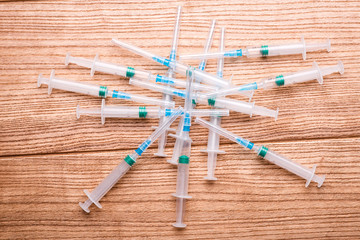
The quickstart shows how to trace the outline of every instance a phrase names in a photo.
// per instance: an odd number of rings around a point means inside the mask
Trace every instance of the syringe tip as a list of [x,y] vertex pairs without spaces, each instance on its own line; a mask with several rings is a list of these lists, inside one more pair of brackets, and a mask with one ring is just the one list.
[[167,157],[167,155],[163,152],[158,152],[153,154],[156,156],[161,157]]
[[39,88],[41,86],[42,82],[41,83],[42,75],[43,74],[39,74],[37,82],[37,87]]
[[211,181],[215,181],[218,179],[216,177],[212,176],[205,176],[204,179]]
[[80,117],[80,107],[78,103],[76,110],[76,116],[78,120]]
[[174,222],[173,227],[180,228],[185,228],[186,226],[186,224],[182,223],[175,223]]
[[331,41],[328,37],[327,42],[327,48],[326,48],[329,53],[331,50]]
[[275,118],[275,122],[277,120],[279,112],[279,106],[276,111]]
[[68,66],[69,64],[70,59],[71,55],[71,54],[69,51],[66,55],[65,62],[65,66]]
[[89,211],[88,207],[85,206],[85,203],[79,202],[79,206],[87,213],[90,213],[90,209]]
[[170,159],[168,160],[167,161],[167,162],[173,165],[178,165],[178,162],[171,159]]
[[314,165],[311,171],[312,171],[312,175],[308,178],[306,183],[305,186],[306,187],[308,187],[312,180],[313,181],[315,182],[318,183],[318,187],[320,188],[325,180],[325,175],[321,176],[321,177],[315,174],[315,172],[317,165]]
[[249,97],[249,101],[250,103],[252,99],[254,94],[254,90],[249,91],[250,93]]
[[344,74],[344,66],[342,61],[338,61],[339,72],[341,75]]
[[320,181],[318,181],[318,187],[320,188],[325,180],[325,175],[324,175],[320,177],[319,176]]

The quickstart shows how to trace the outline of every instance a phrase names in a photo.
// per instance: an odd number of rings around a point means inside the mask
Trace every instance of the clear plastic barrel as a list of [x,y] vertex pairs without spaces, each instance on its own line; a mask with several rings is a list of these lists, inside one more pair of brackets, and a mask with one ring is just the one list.
[[102,87],[104,91],[102,92],[101,86],[93,84],[78,82],[65,79],[57,78],[55,78],[55,73],[53,69],[50,76],[50,78],[45,78],[40,74],[38,78],[38,87],[39,87],[43,84],[47,84],[48,86],[48,93],[51,94],[53,88],[62,90],[67,91],[83,94],[95,96],[99,96],[106,97],[106,87]]

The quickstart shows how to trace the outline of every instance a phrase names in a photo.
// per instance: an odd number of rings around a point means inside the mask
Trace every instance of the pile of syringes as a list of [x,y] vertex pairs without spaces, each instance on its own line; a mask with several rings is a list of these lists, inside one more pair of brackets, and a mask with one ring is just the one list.
[[[311,168],[295,162],[261,145],[257,145],[221,127],[222,117],[229,116],[229,111],[239,112],[250,116],[255,115],[277,119],[279,110],[256,105],[251,100],[254,92],[259,89],[266,89],[280,87],[315,80],[322,85],[326,76],[337,72],[343,75],[344,67],[341,61],[332,66],[319,66],[316,62],[309,68],[296,72],[283,74],[242,85],[235,85],[229,80],[223,78],[224,58],[252,57],[269,57],[274,58],[281,55],[301,55],[305,61],[308,52],[325,50],[330,51],[330,39],[320,43],[307,43],[302,36],[300,41],[278,45],[264,45],[257,47],[248,47],[244,49],[225,50],[225,28],[221,28],[219,48],[216,52],[210,52],[216,21],[212,21],[208,36],[202,53],[177,57],[180,23],[181,7],[178,7],[174,30],[171,50],[168,58],[158,56],[145,50],[116,39],[112,39],[112,43],[117,46],[161,64],[168,68],[165,75],[154,74],[148,71],[101,61],[97,54],[93,60],[66,54],[65,65],[73,64],[90,69],[91,76],[98,72],[121,76],[128,78],[130,84],[153,91],[162,93],[162,99],[158,99],[116,90],[110,90],[107,86],[97,85],[58,78],[53,70],[48,78],[39,75],[37,84],[39,88],[43,84],[47,85],[49,94],[56,89],[90,95],[102,98],[101,105],[97,108],[83,108],[78,105],[76,109],[77,119],[84,115],[100,118],[103,125],[107,118],[159,118],[159,124],[151,135],[141,143],[133,153],[125,157],[93,191],[84,190],[88,200],[78,203],[85,212],[90,213],[89,207],[93,204],[102,209],[100,200],[130,169],[146,149],[158,139],[156,156],[167,157],[165,150],[168,135],[175,138],[175,143],[172,156],[167,159],[168,164],[177,165],[177,180],[176,189],[172,195],[176,198],[176,220],[173,226],[179,228],[185,228],[184,217],[186,200],[191,198],[188,193],[191,145],[190,130],[193,126],[192,122],[209,130],[207,148],[201,151],[207,153],[207,173],[204,178],[208,181],[216,181],[215,173],[217,154],[226,154],[219,147],[220,136],[227,138],[249,150],[253,150],[257,155],[305,180],[306,186],[315,181],[318,187],[322,186],[326,176],[315,175],[316,165]],[[154,106],[142,106],[106,105],[105,101],[106,97],[141,103]],[[205,71],[207,59],[217,59],[217,71],[215,75]],[[186,59],[196,59],[200,61],[198,67],[192,67],[180,61]],[[175,98],[182,98],[186,100],[183,107],[176,107]],[[233,99],[226,96],[240,94],[245,101]],[[170,129],[171,124],[180,116],[177,129]],[[195,109],[201,104],[210,106],[209,109]],[[185,76],[187,81],[176,78],[181,75]],[[210,121],[205,121],[202,117],[209,117]]]

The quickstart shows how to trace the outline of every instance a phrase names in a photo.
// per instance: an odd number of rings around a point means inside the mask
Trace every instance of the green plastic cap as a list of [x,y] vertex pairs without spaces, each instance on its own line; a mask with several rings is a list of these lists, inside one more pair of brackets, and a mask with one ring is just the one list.
[[275,82],[277,86],[283,86],[285,83],[284,76],[282,75],[278,75],[280,76],[276,76],[276,78]]
[[132,67],[128,67],[126,73],[126,77],[131,78],[135,75],[135,69]]
[[99,91],[99,97],[106,98],[107,91],[107,87],[105,86],[100,86]]
[[135,164],[135,160],[133,158],[132,159],[130,155],[127,155],[125,159],[124,158],[125,163],[126,161],[128,165],[131,166],[134,164]]
[[179,163],[185,164],[189,164],[189,157],[185,155],[183,155],[179,157]]
[[216,101],[216,99],[214,98],[209,98],[208,101],[208,105],[210,106],[214,106]]
[[268,151],[268,148],[264,146],[263,145],[258,153],[258,155],[264,158]]

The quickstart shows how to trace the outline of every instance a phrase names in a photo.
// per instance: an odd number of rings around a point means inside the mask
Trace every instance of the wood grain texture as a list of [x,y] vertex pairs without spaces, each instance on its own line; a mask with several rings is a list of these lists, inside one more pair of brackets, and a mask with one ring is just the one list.
[[[360,1],[225,1],[184,1],[180,2],[158,1],[100,1],[0,1],[0,100],[1,104],[0,137],[0,239],[7,239],[145,239],[349,239],[360,239],[360,187],[358,151],[360,143],[360,88],[359,73]],[[53,68],[59,77],[104,85],[142,95],[144,90],[128,84],[128,79],[99,73],[91,78],[89,70],[74,65],[64,66],[65,54],[70,51],[74,56],[93,58],[97,52],[103,60],[163,74],[166,68],[130,53],[111,44],[110,39],[115,37],[163,56],[169,55],[176,8],[180,3],[183,7],[179,45],[179,54],[201,53],[212,18],[218,20],[213,47],[218,48],[219,26],[226,26],[226,49],[273,43],[281,43],[298,40],[302,34],[309,42],[331,38],[332,52],[309,53],[306,62],[299,56],[291,56],[262,59],[227,59],[225,63],[225,78],[234,74],[234,83],[240,84],[307,68],[316,60],[320,66],[336,64],[337,60],[343,60],[345,67],[345,75],[334,74],[324,78],[324,85],[319,85],[315,81],[267,91],[258,91],[254,97],[256,104],[270,108],[280,107],[279,119],[275,122],[271,119],[259,116],[249,117],[243,114],[231,112],[231,117],[223,117],[222,126],[258,144],[264,144],[286,156],[307,166],[318,165],[317,173],[327,175],[324,185],[319,189],[312,184],[308,189],[304,187],[304,181],[285,171],[260,159],[253,154],[222,138],[221,149],[227,151],[226,155],[219,156],[216,173],[219,180],[211,185],[202,179],[206,173],[206,156],[198,151],[206,146],[207,130],[195,124],[191,131],[193,142],[189,193],[194,198],[187,202],[186,229],[179,232],[171,226],[175,216],[175,200],[170,196],[175,190],[176,169],[168,165],[164,159],[153,157],[156,145],[152,146],[139,163],[102,199],[103,210],[92,208],[90,214],[83,213],[76,203],[85,199],[82,189],[92,190],[117,163],[151,133],[151,126],[156,125],[158,120],[138,120],[108,119],[103,126],[98,118],[82,117],[77,121],[75,114],[76,105],[87,106],[100,106],[100,99],[88,96],[56,90],[48,97],[46,87],[36,88],[38,73],[48,76]],[[216,60],[208,60],[207,71],[215,73]],[[108,104],[138,105],[133,103],[108,100]],[[170,138],[167,151],[170,155],[174,141]],[[161,97],[159,93],[147,92],[146,96]],[[187,62],[196,66],[196,60]]]

